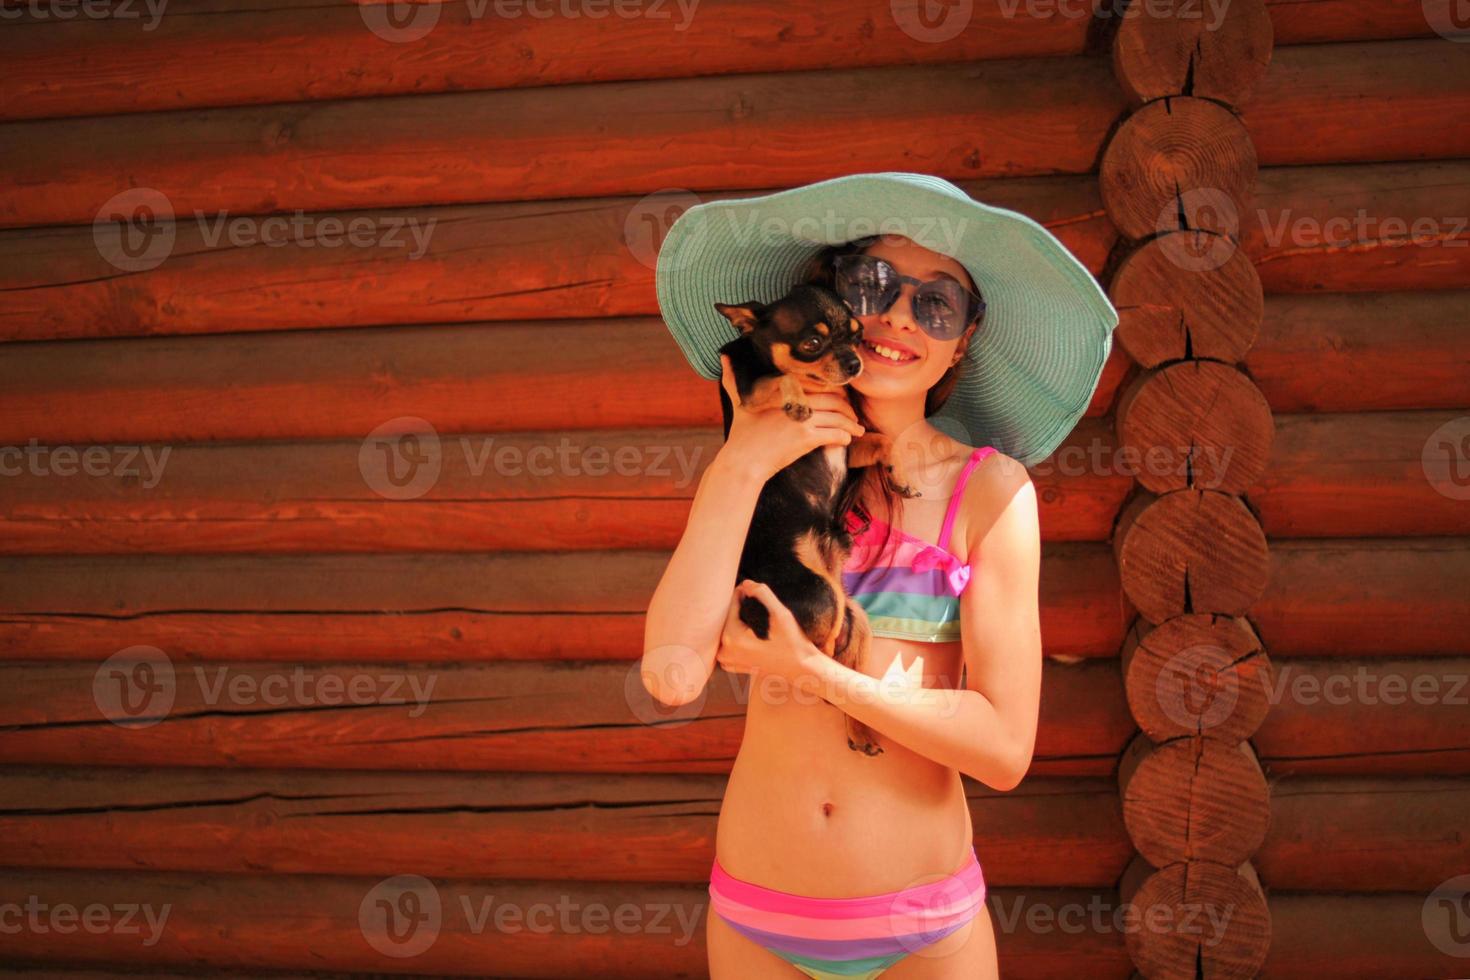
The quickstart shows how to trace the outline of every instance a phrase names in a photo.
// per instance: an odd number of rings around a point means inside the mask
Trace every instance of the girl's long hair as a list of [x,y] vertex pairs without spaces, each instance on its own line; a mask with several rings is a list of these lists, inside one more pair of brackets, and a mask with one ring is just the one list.
[[[872,485],[869,496],[881,501],[889,532],[900,523],[898,516],[903,498],[888,488],[874,466],[849,468],[837,502],[834,516],[838,531],[845,532],[845,514],[852,508],[862,521],[860,530],[866,530],[871,525],[871,517],[859,503],[865,483]],[[801,282],[835,288],[833,262],[838,256],[862,253],[881,236],[873,235],[839,244],[827,246],[813,256],[801,270]],[[930,418],[946,403],[968,363],[968,357],[962,355],[926,393],[924,417]],[[873,428],[864,410],[864,398],[855,388],[848,386],[849,399],[865,431]],[[978,328],[968,328],[968,335],[961,350],[966,350],[978,332]],[[887,533],[878,554],[886,553],[889,542]]]

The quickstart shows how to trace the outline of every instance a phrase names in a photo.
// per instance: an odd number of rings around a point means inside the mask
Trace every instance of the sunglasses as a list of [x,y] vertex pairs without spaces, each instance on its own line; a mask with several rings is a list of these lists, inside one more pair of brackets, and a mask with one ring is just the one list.
[[876,256],[858,254],[837,256],[833,262],[835,291],[859,317],[886,312],[895,304],[904,283],[912,283],[917,287],[911,302],[913,318],[923,331],[936,340],[945,341],[959,337],[970,322],[983,316],[986,306],[982,298],[956,280],[942,277],[926,281],[900,274],[891,264]]

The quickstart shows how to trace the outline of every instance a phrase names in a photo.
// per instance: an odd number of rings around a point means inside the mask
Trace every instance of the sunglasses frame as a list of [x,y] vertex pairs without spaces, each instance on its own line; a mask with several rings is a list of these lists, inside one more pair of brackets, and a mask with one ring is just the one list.
[[915,309],[914,320],[925,333],[936,340],[945,341],[959,337],[970,324],[982,318],[986,308],[983,298],[956,280],[944,277],[938,277],[926,281],[902,274],[890,263],[880,257],[861,253],[834,256],[832,263],[835,291],[841,296],[843,292],[839,283],[839,277],[846,278],[842,266],[856,262],[868,263],[888,268],[893,281],[899,282],[899,289],[893,292],[891,300],[884,306],[865,315],[881,314],[892,308],[902,291],[902,284],[907,283],[915,285],[915,300],[925,287],[941,285],[957,287],[967,298],[968,304],[961,327],[951,336],[939,336]]

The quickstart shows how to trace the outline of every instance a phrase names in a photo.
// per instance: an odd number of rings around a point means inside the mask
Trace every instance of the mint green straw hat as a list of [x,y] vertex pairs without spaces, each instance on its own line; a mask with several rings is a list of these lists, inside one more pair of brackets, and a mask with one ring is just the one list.
[[1028,467],[1052,454],[1089,406],[1110,349],[1118,314],[1093,276],[1048,230],[1024,214],[976,201],[948,180],[920,173],[886,172],[848,175],[762,196],[715,200],[690,207],[671,225],[656,259],[656,290],[661,316],[695,372],[709,380],[720,379],[719,348],[738,334],[714,303],[773,302],[796,285],[805,262],[825,246],[878,234],[899,234],[963,264],[986,302],[985,315],[968,349],[969,363],[936,419],[947,419],[963,428],[962,434],[940,423],[942,430],[974,446],[992,445]]

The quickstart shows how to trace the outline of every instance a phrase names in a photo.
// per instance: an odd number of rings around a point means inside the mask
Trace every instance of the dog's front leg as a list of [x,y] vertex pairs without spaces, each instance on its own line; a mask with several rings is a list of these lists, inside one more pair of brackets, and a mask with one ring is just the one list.
[[876,463],[880,464],[880,473],[886,485],[903,497],[910,498],[922,496],[920,491],[899,480],[891,461],[893,454],[892,440],[886,435],[875,432],[866,432],[850,443],[848,449],[848,466],[852,468],[864,467]]

